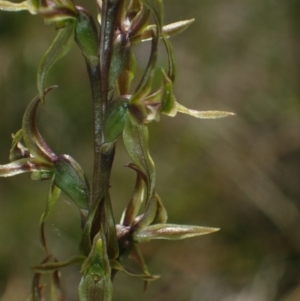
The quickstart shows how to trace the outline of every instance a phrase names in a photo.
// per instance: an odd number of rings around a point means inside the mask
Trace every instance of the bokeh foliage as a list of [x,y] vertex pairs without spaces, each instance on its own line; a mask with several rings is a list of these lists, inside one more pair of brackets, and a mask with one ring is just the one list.
[[[196,18],[195,22],[183,35],[172,38],[177,64],[176,94],[178,101],[196,109],[220,109],[233,111],[238,115],[233,118],[213,121],[201,121],[178,115],[175,120],[163,116],[159,124],[152,123],[149,128],[151,133],[150,148],[157,167],[157,189],[169,213],[169,221],[220,227],[221,231],[213,235],[183,242],[164,242],[145,244],[142,248],[152,271],[162,274],[160,281],[152,283],[142,300],[245,300],[268,300],[295,301],[300,294],[299,196],[300,158],[299,118],[300,112],[299,1],[230,1],[164,0],[166,23],[182,19]],[[0,179],[0,291],[3,300],[18,300],[27,294],[32,272],[27,268],[43,257],[39,244],[37,225],[45,204],[48,184],[31,182],[27,174],[14,178]],[[1,96],[0,125],[0,161],[6,163],[11,141],[9,134],[19,129],[21,117],[28,101],[37,92],[34,83],[38,61],[55,35],[54,29],[44,25],[41,19],[24,12],[16,14],[0,14],[0,92]],[[54,96],[49,95],[47,109],[39,115],[39,124],[50,145],[76,157],[90,177],[92,172],[91,135],[91,117],[90,94],[83,61],[78,50],[74,48],[70,54],[58,63],[51,72],[49,82],[61,86]],[[54,241],[63,242],[63,248],[54,251],[64,257],[71,256],[79,241],[79,229],[74,228],[75,209],[66,196],[62,196],[51,219],[52,226],[47,230]],[[120,201],[113,204],[118,219],[131,192],[125,187],[134,185],[134,178],[123,166],[129,159],[120,144],[113,171],[112,198]],[[121,274],[117,276],[114,299],[140,300],[136,293],[142,294],[142,287],[139,280]],[[67,279],[73,273],[70,267],[65,278],[69,299],[75,299],[73,287],[80,279]],[[141,46],[136,56],[140,62],[145,61],[148,55]],[[56,127],[46,126],[54,115]],[[76,71],[71,67],[76,60]]]

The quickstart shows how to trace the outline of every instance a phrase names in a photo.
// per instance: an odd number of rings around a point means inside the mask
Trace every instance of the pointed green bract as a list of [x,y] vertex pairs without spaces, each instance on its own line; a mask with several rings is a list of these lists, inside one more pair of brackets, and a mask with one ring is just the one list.
[[77,13],[78,13],[76,21],[75,32],[75,38],[77,43],[81,49],[84,56],[87,57],[93,56],[96,57],[98,53],[99,42],[97,29],[93,19],[84,9],[78,8],[77,9]]
[[46,52],[42,58],[39,64],[37,75],[37,85],[39,93],[40,98],[44,101],[44,93],[45,85],[48,73],[50,69],[55,63],[55,62],[61,58],[67,53],[68,53],[72,46],[73,45],[75,29],[75,21],[70,20],[67,25],[63,28],[59,29],[55,38],[51,46]]
[[165,70],[162,70],[163,76],[163,96],[162,103],[161,112],[167,115],[172,117],[176,115],[177,111],[176,102],[173,92],[173,83],[164,71]]
[[103,234],[100,233],[95,236],[90,254],[83,264],[82,267],[82,271],[83,275],[80,282],[78,290],[78,297],[79,301],[89,301],[93,300],[102,301],[112,301],[112,293],[111,270],[109,260],[107,256],[106,249],[105,238]]
[[148,129],[146,125],[133,123],[130,118],[127,119],[123,133],[123,138],[124,144],[128,153],[132,160],[141,170],[147,177],[148,186],[147,193],[147,203],[150,198],[154,190],[156,174],[155,169],[154,163],[150,155],[148,147]]

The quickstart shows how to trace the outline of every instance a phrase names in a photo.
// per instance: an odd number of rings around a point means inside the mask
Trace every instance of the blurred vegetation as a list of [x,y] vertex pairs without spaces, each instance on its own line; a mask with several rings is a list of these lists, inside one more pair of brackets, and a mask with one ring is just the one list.
[[[152,284],[144,295],[141,281],[119,273],[115,282],[114,300],[233,301],[297,301],[300,297],[300,187],[299,183],[300,175],[300,5],[299,1],[251,0],[208,1],[196,0],[165,0],[165,23],[183,19],[196,18],[194,24],[183,34],[172,38],[177,64],[176,94],[178,101],[189,107],[201,110],[211,109],[233,111],[237,116],[214,121],[200,121],[180,114],[176,118],[162,117],[161,122],[150,125],[150,146],[157,169],[157,189],[169,213],[169,221],[173,223],[196,224],[222,228],[218,233],[182,242],[151,242],[142,246],[151,272],[163,276]],[[27,174],[0,180],[0,295],[3,301],[21,301],[29,294],[32,271],[28,268],[43,257],[38,235],[38,221],[44,208],[49,186],[49,182],[33,182]],[[22,115],[26,105],[36,94],[36,71],[39,60],[55,35],[54,28],[44,25],[43,20],[25,13],[0,13],[0,162],[6,164],[11,141],[11,134],[20,128]],[[45,110],[39,110],[39,126],[54,151],[68,153],[77,159],[90,177],[92,172],[92,123],[89,85],[83,60],[79,51],[75,48],[53,68],[48,80],[48,84],[57,84],[61,87],[49,96]],[[62,260],[74,254],[79,241],[79,225],[76,209],[63,194],[47,228],[53,242],[52,247]],[[129,160],[120,142],[113,170],[112,189],[113,206],[118,220],[129,198],[134,181],[132,173],[122,166]],[[79,279],[72,268],[67,268],[63,276],[68,300],[76,300],[76,289]],[[148,55],[141,46],[137,56],[141,64]],[[161,54],[161,64],[165,63]]]

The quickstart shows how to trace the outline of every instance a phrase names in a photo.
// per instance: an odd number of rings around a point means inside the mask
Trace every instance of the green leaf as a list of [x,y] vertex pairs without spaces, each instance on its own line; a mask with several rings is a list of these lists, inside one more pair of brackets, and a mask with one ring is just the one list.
[[59,155],[54,162],[55,174],[54,180],[54,184],[70,197],[72,201],[74,201],[77,206],[83,209],[88,209],[89,199],[90,194],[89,185],[86,177],[81,167],[71,156],[67,155]]
[[37,84],[39,95],[44,103],[44,94],[45,84],[49,70],[55,63],[58,60],[68,53],[72,46],[73,45],[75,29],[75,21],[71,21],[63,28],[59,29],[55,38],[53,42],[42,58],[39,64],[37,75]]
[[163,76],[163,90],[162,105],[161,112],[167,115],[172,117],[176,115],[177,111],[176,101],[173,92],[173,84],[169,77],[168,77],[164,71],[165,70],[162,70]]
[[149,241],[155,239],[178,240],[208,234],[215,232],[219,230],[219,228],[213,228],[197,226],[184,225],[170,224],[154,224],[156,225],[151,225],[143,229],[137,231],[133,233],[133,237],[134,241],[140,243]]
[[99,45],[97,28],[93,19],[87,11],[80,7],[77,7],[77,11],[78,13],[76,22],[75,33],[75,38],[77,43],[81,49],[85,57],[93,56],[97,56],[98,54],[98,47]]
[[107,111],[105,115],[104,126],[104,130],[103,128],[105,142],[111,142],[115,141],[122,132],[125,126],[126,121],[128,117],[127,110],[128,112],[128,100],[123,98],[118,98],[110,103]]

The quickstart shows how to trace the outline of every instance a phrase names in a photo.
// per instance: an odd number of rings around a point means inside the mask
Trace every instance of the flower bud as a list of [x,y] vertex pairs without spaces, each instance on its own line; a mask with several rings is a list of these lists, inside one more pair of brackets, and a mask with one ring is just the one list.
[[82,265],[82,269],[83,275],[78,288],[78,297],[79,301],[99,300],[104,301],[112,301],[112,289],[111,274],[111,270],[108,257],[106,251],[105,244],[101,238],[97,234],[94,239],[93,246],[91,251],[88,257]]

